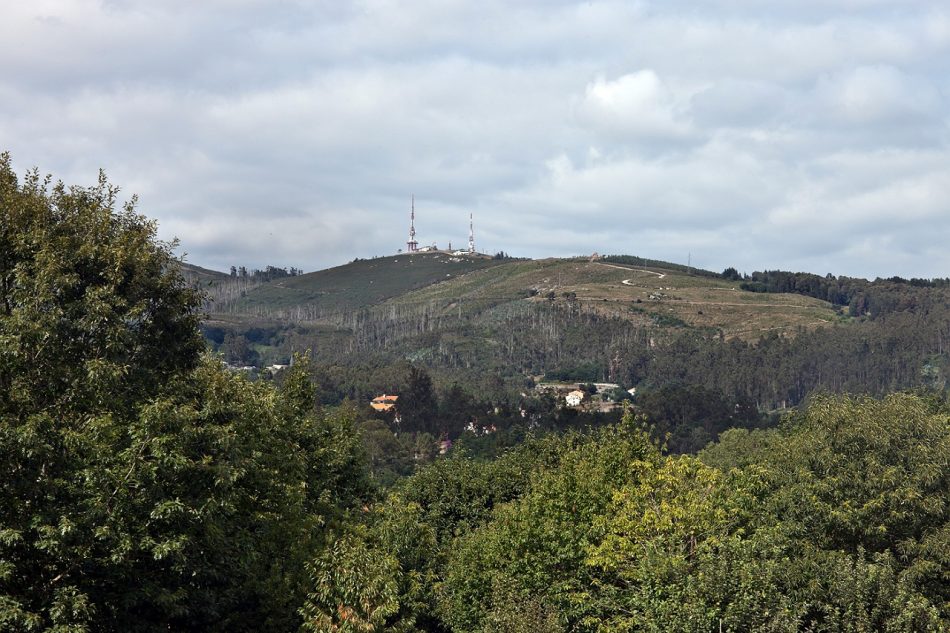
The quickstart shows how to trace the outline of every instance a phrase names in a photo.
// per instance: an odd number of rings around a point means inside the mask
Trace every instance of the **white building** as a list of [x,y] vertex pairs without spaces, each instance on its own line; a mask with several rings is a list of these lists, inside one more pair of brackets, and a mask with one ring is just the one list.
[[566,404],[569,406],[577,406],[581,404],[586,397],[586,393],[580,390],[576,390],[568,393],[565,397]]

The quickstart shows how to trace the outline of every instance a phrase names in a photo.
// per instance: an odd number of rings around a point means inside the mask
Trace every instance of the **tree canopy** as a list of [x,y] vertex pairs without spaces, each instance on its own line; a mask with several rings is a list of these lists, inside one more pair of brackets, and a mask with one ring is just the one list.
[[198,330],[200,296],[183,281],[171,245],[156,240],[155,225],[135,212],[134,201],[116,209],[117,190],[103,176],[90,188],[53,185],[33,170],[20,183],[4,154],[0,166],[0,468],[0,628],[7,630],[103,631],[168,630],[291,630],[297,627],[309,579],[305,565],[322,552],[333,529],[371,494],[360,443],[349,417],[317,413],[304,359],[278,389],[225,372],[216,360],[202,358],[203,343]]

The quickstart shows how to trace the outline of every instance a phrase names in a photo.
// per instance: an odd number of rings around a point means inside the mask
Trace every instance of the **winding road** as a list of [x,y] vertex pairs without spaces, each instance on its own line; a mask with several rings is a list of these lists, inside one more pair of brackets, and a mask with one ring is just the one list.
[[[656,275],[660,280],[666,276],[665,274],[647,270],[645,269],[638,269],[622,266],[610,264],[600,262],[596,262],[600,265],[612,268],[623,270],[632,270],[649,274]],[[625,285],[635,285],[631,283],[632,279],[626,279],[621,282]]]

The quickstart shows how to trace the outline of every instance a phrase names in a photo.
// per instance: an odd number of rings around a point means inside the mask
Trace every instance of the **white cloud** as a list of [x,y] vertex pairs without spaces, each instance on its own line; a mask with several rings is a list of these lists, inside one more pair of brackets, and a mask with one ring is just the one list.
[[587,85],[584,96],[577,105],[577,115],[580,122],[605,137],[632,140],[675,140],[683,138],[689,134],[689,126],[671,91],[662,82],[654,71],[647,69],[626,74],[610,82],[601,76]]
[[71,183],[91,183],[101,165],[124,190],[141,194],[141,211],[158,218],[163,236],[179,235],[193,262],[208,265],[292,265],[313,269],[398,249],[404,239],[408,194],[416,193],[422,241],[465,241],[468,212],[475,212],[479,246],[533,257],[609,251],[696,262],[717,269],[793,268],[858,275],[946,276],[950,259],[941,241],[950,236],[950,195],[945,166],[950,163],[950,14],[937,0],[869,0],[756,2],[752,0],[535,2],[372,0],[350,3],[112,0],[44,0],[8,6],[0,23],[0,138],[21,169],[36,165]]
[[936,88],[927,81],[912,78],[890,66],[860,66],[835,77],[821,77],[818,87],[818,103],[824,101],[839,122],[858,124],[885,122],[901,123],[940,116],[941,99]]

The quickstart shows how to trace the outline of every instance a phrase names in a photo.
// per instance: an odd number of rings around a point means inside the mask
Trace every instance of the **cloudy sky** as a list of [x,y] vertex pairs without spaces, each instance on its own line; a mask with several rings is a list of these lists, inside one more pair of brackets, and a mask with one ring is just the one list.
[[18,172],[36,166],[71,184],[92,184],[100,167],[128,194],[138,193],[141,211],[159,221],[162,238],[178,237],[190,262],[209,267],[280,265],[313,270],[405,247],[410,193],[415,193],[419,242],[459,246],[467,241],[468,213],[474,213],[478,250],[534,257],[617,252],[740,272],[772,268],[864,276],[950,276],[950,9],[944,0],[660,0],[656,1],[344,0],[35,0],[4,3],[0,16],[0,149],[10,150]]

